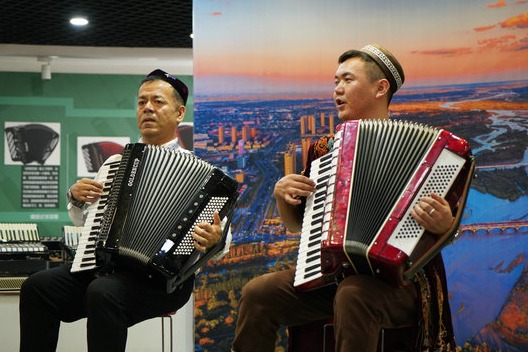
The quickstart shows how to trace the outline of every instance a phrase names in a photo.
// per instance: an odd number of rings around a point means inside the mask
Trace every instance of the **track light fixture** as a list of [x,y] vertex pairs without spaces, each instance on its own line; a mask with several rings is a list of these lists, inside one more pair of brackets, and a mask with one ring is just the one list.
[[44,62],[41,66],[41,76],[42,80],[49,80],[52,78],[51,75],[51,62],[52,58],[48,56],[37,57],[38,62]]

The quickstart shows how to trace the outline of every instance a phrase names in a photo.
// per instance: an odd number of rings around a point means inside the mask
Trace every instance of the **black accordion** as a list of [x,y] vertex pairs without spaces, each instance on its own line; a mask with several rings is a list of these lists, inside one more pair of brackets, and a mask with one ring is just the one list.
[[27,124],[5,128],[7,142],[12,160],[21,162],[24,164],[35,162],[42,164],[46,161],[58,144],[59,134],[49,127],[42,124]]
[[[88,214],[72,265],[72,272],[92,269],[124,266],[136,269],[157,280],[171,293],[210,259],[223,250],[238,195],[237,182],[223,171],[190,153],[171,150],[161,147],[138,143],[126,145],[120,160],[105,163],[99,172],[103,179],[104,188],[102,196],[88,207]],[[195,248],[191,234],[195,225],[201,222],[213,222],[213,215],[216,210],[224,220],[222,240],[203,254]]]

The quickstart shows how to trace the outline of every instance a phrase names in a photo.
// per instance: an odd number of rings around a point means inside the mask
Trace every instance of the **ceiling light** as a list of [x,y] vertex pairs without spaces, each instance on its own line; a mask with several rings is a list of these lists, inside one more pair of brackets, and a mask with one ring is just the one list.
[[80,17],[73,17],[75,18],[71,18],[70,21],[71,24],[77,26],[84,26],[88,24],[89,22],[86,18]]

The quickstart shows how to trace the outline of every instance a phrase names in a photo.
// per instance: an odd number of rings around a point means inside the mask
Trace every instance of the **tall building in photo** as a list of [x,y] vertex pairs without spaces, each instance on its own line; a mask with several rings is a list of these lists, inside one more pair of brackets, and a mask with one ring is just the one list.
[[249,126],[245,125],[243,126],[242,127],[242,138],[246,143],[249,139]]
[[224,144],[225,140],[225,131],[224,126],[219,126],[218,129],[218,140],[219,144]]
[[236,159],[237,159],[237,168],[243,170],[241,169],[245,169],[247,166],[247,158],[245,155],[241,154],[239,154]]
[[306,134],[307,116],[304,115],[300,117],[300,135],[304,135]]
[[310,115],[308,121],[309,119],[309,129],[311,134],[314,135],[316,134],[316,120],[314,115]]
[[254,127],[252,127],[251,130],[251,137],[252,139],[256,138],[257,134],[257,129]]
[[330,134],[334,134],[334,115],[330,115],[329,118],[329,132]]
[[284,175],[286,175],[296,173],[296,148],[295,144],[291,143],[288,147],[288,150],[285,152],[284,157]]
[[245,141],[243,139],[239,139],[241,140],[238,140],[238,154],[241,155],[245,154]]
[[232,126],[231,129],[231,141],[232,143],[236,143],[237,139],[238,135],[237,137],[237,130],[236,126]]
[[322,113],[320,115],[320,123],[323,128],[325,125],[325,115],[326,114]]
[[236,181],[240,183],[243,183],[245,179],[245,172],[240,170],[235,174]]

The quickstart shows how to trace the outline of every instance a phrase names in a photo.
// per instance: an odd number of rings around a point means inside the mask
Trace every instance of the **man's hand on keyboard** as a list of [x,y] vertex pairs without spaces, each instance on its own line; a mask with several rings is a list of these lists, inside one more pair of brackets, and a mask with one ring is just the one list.
[[101,196],[103,189],[103,182],[98,182],[88,178],[82,178],[73,185],[71,186],[70,191],[73,198],[78,201],[87,202],[91,203],[97,200]]

